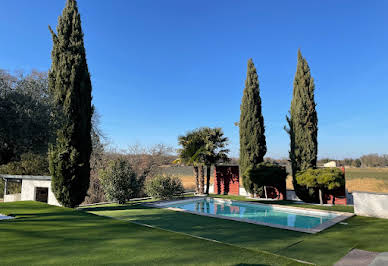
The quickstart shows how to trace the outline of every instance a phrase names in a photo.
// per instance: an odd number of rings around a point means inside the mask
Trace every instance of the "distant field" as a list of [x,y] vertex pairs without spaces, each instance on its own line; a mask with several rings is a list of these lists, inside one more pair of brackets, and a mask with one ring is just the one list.
[[348,191],[360,191],[377,192],[381,192],[388,193],[388,168],[346,168],[346,184]]
[[[346,187],[349,192],[356,191],[381,192],[388,193],[388,168],[346,168],[345,172],[346,182]],[[290,175],[287,179],[287,189],[293,189],[292,181],[292,177]]]
[[[179,177],[181,179],[184,186],[185,190],[194,190],[195,188],[195,180],[193,172],[193,167],[189,166],[165,166],[160,168],[160,172],[164,174],[168,174]],[[214,169],[212,166],[211,173],[211,185],[213,182],[213,173]],[[206,168],[205,170],[205,176],[206,174]]]
[[[356,191],[381,192],[388,193],[388,168],[346,168],[346,186],[349,192]],[[195,187],[195,182],[192,167],[182,166],[175,166],[173,167],[163,167],[161,171],[164,173],[172,174],[181,178],[183,183],[186,190],[193,190]],[[287,189],[293,189],[292,180],[291,175],[287,179]],[[211,184],[213,181],[213,168],[212,173]]]
[[384,180],[388,180],[388,168],[346,168],[345,173],[346,171],[346,179],[348,180],[362,178],[371,178]]

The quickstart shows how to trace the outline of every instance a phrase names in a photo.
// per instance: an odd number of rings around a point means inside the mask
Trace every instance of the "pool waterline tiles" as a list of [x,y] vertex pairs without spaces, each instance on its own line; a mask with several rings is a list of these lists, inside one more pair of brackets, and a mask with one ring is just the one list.
[[268,226],[278,228],[303,232],[308,233],[316,233],[325,229],[354,215],[355,214],[349,213],[315,210],[297,207],[284,206],[272,204],[251,203],[214,198],[204,197],[152,204],[152,206],[160,208],[165,208],[176,211],[180,211],[200,215],[250,223]]

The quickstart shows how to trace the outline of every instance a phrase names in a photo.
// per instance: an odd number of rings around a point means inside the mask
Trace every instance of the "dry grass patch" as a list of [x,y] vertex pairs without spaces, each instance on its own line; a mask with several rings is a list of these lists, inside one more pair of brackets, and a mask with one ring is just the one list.
[[179,176],[179,177],[181,180],[186,191],[187,190],[195,190],[195,180],[194,176]]
[[377,192],[388,193],[388,180],[386,181],[374,178],[359,178],[355,179],[351,179],[346,181],[346,188],[347,188],[349,192],[356,191]]

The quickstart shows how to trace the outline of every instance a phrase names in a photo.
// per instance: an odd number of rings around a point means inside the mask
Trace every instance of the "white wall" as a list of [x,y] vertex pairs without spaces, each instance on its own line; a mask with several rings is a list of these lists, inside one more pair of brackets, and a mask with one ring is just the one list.
[[16,193],[18,194],[10,194],[4,195],[4,199],[3,197],[4,202],[9,202],[20,201],[21,199],[21,193]]
[[382,193],[360,192],[354,191],[353,193],[354,207],[354,211],[356,215],[366,216],[370,216],[380,218],[384,218],[388,219],[388,194]]
[[240,187],[239,190],[239,195],[242,196],[250,196],[250,194],[246,191],[244,187]]
[[23,201],[28,200],[35,200],[35,194],[36,196],[35,189],[37,187],[47,187],[48,189],[48,204],[60,206],[51,189],[51,181],[49,180],[22,180],[21,200]]

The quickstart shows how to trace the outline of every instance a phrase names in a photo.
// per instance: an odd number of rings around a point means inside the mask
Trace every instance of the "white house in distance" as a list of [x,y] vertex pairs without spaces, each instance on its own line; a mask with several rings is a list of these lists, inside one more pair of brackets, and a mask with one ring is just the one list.
[[[55,196],[52,191],[51,186],[51,176],[41,176],[19,175],[0,175],[0,179],[1,177],[5,183],[4,190],[4,202],[25,201],[31,200],[34,201],[38,201],[54,205],[60,206]],[[8,182],[17,182],[21,183],[21,193],[13,194],[8,194]]]
[[336,161],[331,161],[326,163],[322,166],[325,167],[337,167]]

